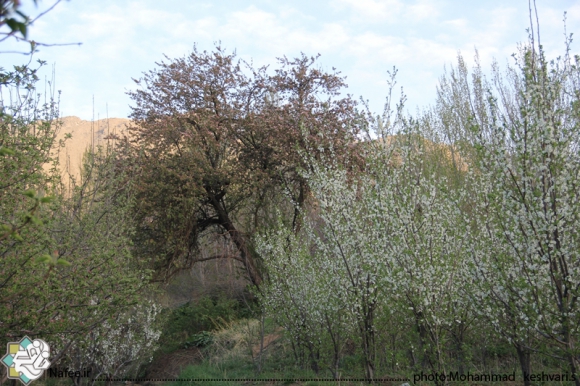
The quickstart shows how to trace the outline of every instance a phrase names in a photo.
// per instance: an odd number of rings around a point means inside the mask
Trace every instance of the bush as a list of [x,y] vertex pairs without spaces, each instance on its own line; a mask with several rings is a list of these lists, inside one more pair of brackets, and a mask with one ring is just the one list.
[[242,302],[235,299],[228,298],[223,295],[218,295],[214,296],[204,296],[199,301],[187,303],[171,311],[167,318],[167,322],[161,339],[164,343],[163,347],[165,352],[171,352],[182,346],[190,347],[204,347],[211,343],[211,336],[210,332],[224,327],[233,321],[240,319],[247,318],[252,311],[247,305]]
[[204,331],[201,332],[192,336],[191,340],[188,341],[184,343],[183,347],[186,348],[192,347],[196,347],[200,348],[205,347],[213,343],[213,336],[210,332]]

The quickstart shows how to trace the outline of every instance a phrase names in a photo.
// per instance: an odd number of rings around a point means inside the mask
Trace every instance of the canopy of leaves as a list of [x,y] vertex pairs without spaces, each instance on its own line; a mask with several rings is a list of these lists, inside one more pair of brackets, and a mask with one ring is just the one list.
[[307,150],[319,154],[333,152],[346,161],[352,156],[358,125],[355,103],[349,98],[335,98],[345,83],[337,74],[329,74],[314,68],[315,59],[303,56],[295,60],[280,59],[281,68],[272,76],[267,75],[266,68],[254,69],[217,46],[214,52],[194,52],[187,57],[157,64],[159,68],[148,73],[137,82],[142,88],[129,93],[135,103],[131,117],[135,123],[125,144],[122,162],[138,177],[138,230],[135,241],[141,254],[151,256],[156,270],[162,274],[171,274],[200,260],[199,249],[201,244],[210,245],[218,238],[223,238],[233,246],[234,253],[218,253],[208,258],[234,258],[241,262],[251,282],[257,285],[262,281],[259,258],[252,249],[250,236],[273,221],[273,208],[280,207],[295,226],[299,226],[299,210],[308,198],[310,188],[298,170],[307,167],[301,154]]

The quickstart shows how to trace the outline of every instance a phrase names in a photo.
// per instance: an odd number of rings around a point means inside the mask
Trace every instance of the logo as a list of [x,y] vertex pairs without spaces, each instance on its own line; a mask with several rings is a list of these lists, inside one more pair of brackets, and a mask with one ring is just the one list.
[[26,336],[18,342],[9,342],[7,345],[7,354],[2,358],[1,362],[8,368],[8,379],[18,379],[27,386],[32,381],[40,378],[44,371],[50,367],[50,362],[47,360],[50,355],[50,347],[46,342],[40,339],[32,340]]

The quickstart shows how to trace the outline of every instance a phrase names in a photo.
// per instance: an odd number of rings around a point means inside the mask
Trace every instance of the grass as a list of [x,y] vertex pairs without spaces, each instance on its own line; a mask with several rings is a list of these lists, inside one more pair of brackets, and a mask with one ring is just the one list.
[[[189,366],[182,371],[179,378],[183,380],[193,380],[176,382],[172,385],[204,385],[209,384],[213,386],[232,385],[299,385],[303,386],[326,385],[362,385],[362,382],[295,381],[301,379],[325,378],[330,380],[332,376],[330,370],[321,370],[318,375],[308,368],[302,368],[296,365],[291,347],[283,336],[283,332],[270,320],[266,319],[264,325],[264,336],[278,336],[278,338],[268,345],[263,354],[261,370],[257,370],[260,359],[255,349],[259,347],[261,336],[261,326],[260,321],[253,319],[236,321],[213,333],[213,343],[204,349],[204,359],[201,363]],[[357,358],[351,358],[352,368],[350,373],[346,368],[341,377],[350,378],[357,378],[362,376],[358,373],[359,367]],[[216,379],[209,383],[206,379]],[[282,380],[276,382],[271,379]]]
[[[265,318],[263,327],[260,320],[250,319],[240,312],[239,305],[229,299],[219,298],[207,298],[195,304],[189,304],[173,311],[165,331],[166,353],[178,348],[194,346],[200,349],[201,355],[192,364],[184,367],[179,376],[182,381],[171,383],[176,386],[191,385],[298,385],[361,385],[366,383],[351,381],[330,382],[318,381],[294,381],[301,379],[332,379],[331,370],[322,368],[317,375],[309,368],[307,363],[302,367],[297,364],[290,341],[272,319]],[[469,368],[471,373],[485,373],[490,372],[499,374],[510,373],[515,369],[517,380],[516,384],[520,384],[519,368],[517,362],[510,353],[510,345],[497,344],[488,344],[484,355],[488,364],[484,369]],[[412,384],[416,369],[411,369],[407,352],[399,350],[396,354],[397,367],[375,371],[378,378],[385,376],[410,380],[380,383],[386,385],[398,386],[407,383]],[[363,379],[362,357],[356,353],[342,357],[340,364],[340,379]],[[535,369],[545,368],[547,373],[559,373],[552,364],[536,363]],[[265,349],[260,358],[259,350],[263,331]],[[480,353],[474,348],[467,347],[467,353]],[[424,370],[429,374],[431,370]],[[281,380],[276,382],[271,379]]]

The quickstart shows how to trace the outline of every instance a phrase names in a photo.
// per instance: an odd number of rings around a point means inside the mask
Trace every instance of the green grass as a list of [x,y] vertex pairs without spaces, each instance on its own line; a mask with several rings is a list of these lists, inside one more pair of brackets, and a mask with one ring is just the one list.
[[[260,372],[256,355],[256,348],[260,344],[262,329],[259,319],[239,319],[227,309],[227,300],[218,300],[211,303],[207,300],[187,309],[177,311],[174,315],[178,323],[169,326],[178,338],[177,332],[186,326],[189,340],[184,341],[202,349],[204,361],[186,367],[178,378],[185,380],[197,379],[198,381],[187,381],[173,382],[172,385],[210,385],[214,386],[227,385],[262,385],[266,386],[279,385],[337,385],[337,382],[309,381],[293,381],[297,379],[333,378],[330,369],[321,368],[317,375],[305,363],[301,366],[296,362],[290,341],[272,319],[266,318],[264,322],[264,335],[275,334],[281,336],[267,347],[263,354]],[[487,368],[465,368],[472,373],[511,373],[515,368],[516,378],[520,382],[519,367],[517,362],[510,353],[511,347],[505,344],[487,344],[484,355],[488,363]],[[411,367],[405,352],[398,352],[397,363],[403,363],[396,369],[378,367],[376,373],[378,378],[385,376],[413,381],[413,376],[418,370]],[[364,378],[361,353],[355,353],[343,357],[340,363],[339,377],[343,379]],[[210,325],[214,328],[210,333],[194,333],[199,327],[196,323],[213,320],[217,317],[221,318],[221,323]],[[547,373],[560,373],[554,363],[534,363],[535,372],[545,368]],[[349,382],[341,381],[339,385],[350,386],[365,384],[360,382]],[[195,318],[193,325],[185,324],[189,318]],[[207,312],[204,319],[196,317]],[[475,350],[468,347],[466,352],[470,353]],[[405,383],[393,381],[394,386]],[[282,381],[275,382],[268,379],[277,379]],[[457,386],[463,386],[460,381]],[[427,374],[432,371],[424,370]]]
[[[211,381],[212,386],[246,385],[251,384],[274,385],[272,384],[287,385],[298,384],[307,386],[336,384],[336,382],[321,382],[311,381],[297,383],[293,379],[324,378],[331,377],[328,375],[316,375],[312,371],[302,370],[293,366],[282,370],[278,369],[264,369],[259,376],[256,373],[256,367],[250,362],[239,359],[231,359],[219,364],[211,364],[208,360],[198,365],[187,367],[180,376],[180,379],[242,379],[246,380],[251,379],[265,379],[261,382],[253,381]],[[187,384],[188,385],[206,385],[211,384],[206,381],[193,381],[189,382],[174,382],[175,386]],[[266,381],[269,379],[283,379],[288,381],[275,382]]]
[[[296,382],[295,379],[332,378],[331,372],[327,369],[321,369],[318,375],[308,368],[303,368],[297,365],[291,348],[287,340],[283,336],[269,346],[263,355],[261,372],[258,372],[257,358],[252,358],[252,348],[259,344],[261,331],[260,322],[254,319],[236,321],[213,333],[213,343],[207,347],[203,349],[205,360],[198,364],[189,366],[182,371],[179,379],[202,379],[197,381],[185,382],[181,381],[172,383],[176,386],[183,385],[210,385],[214,386],[229,385],[299,385],[303,386],[326,385],[337,385],[337,382],[312,381]],[[341,378],[361,378],[359,362],[361,358],[354,356],[345,358],[346,367],[342,369]],[[277,333],[276,327],[271,320],[265,320],[264,334]],[[207,379],[237,379],[253,381],[214,381],[208,382]],[[341,382],[341,385],[359,385],[361,382]],[[285,381],[272,382],[267,379],[276,379]],[[265,381],[256,381],[261,378]]]

